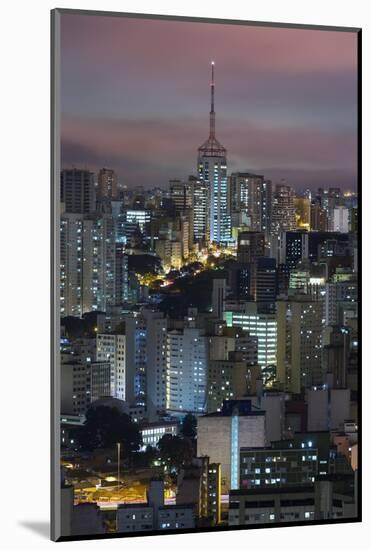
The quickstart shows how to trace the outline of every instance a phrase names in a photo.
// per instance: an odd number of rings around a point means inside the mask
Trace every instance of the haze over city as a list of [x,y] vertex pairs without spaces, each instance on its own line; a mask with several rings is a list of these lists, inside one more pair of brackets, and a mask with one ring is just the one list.
[[129,186],[166,187],[169,178],[185,179],[196,172],[196,150],[208,136],[210,60],[216,59],[216,120],[218,137],[228,151],[229,171],[247,170],[263,174],[277,184],[283,179],[296,189],[336,186],[345,189],[356,189],[357,126],[357,84],[356,35],[352,33],[187,22],[70,15],[63,15],[61,59],[62,69],[62,166],[86,167],[96,172],[104,165],[117,171],[120,184]]

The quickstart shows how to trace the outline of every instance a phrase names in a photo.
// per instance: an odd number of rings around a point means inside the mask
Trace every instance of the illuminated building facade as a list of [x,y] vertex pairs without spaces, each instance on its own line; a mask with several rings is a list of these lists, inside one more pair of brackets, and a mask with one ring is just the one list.
[[212,61],[211,98],[210,123],[210,130],[209,137],[198,150],[198,178],[207,185],[209,192],[209,202],[210,212],[209,216],[210,224],[210,241],[217,243],[227,243],[231,237],[231,220],[229,210],[229,200],[227,170],[227,151],[219,142],[215,136],[214,86],[214,64]]

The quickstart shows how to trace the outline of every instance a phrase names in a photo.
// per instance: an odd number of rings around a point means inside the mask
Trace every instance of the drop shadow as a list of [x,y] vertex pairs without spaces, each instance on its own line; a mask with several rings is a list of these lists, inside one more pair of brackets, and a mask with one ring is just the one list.
[[50,537],[50,523],[45,521],[46,522],[38,521],[20,521],[19,525],[39,535],[40,537],[49,539]]

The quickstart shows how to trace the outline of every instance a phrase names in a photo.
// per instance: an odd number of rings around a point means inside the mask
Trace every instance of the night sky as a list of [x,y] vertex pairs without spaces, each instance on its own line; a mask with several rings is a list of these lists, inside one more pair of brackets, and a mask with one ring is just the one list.
[[337,186],[350,190],[356,186],[357,110],[357,33],[253,27],[234,25],[118,18],[104,16],[62,15],[62,166],[86,167],[94,171],[104,167],[116,169],[121,184],[165,187],[170,178],[184,179],[196,172],[197,149],[208,136],[210,61],[215,59],[216,81],[216,136],[228,151],[228,171],[247,170],[264,174],[276,183],[283,179],[297,189]]

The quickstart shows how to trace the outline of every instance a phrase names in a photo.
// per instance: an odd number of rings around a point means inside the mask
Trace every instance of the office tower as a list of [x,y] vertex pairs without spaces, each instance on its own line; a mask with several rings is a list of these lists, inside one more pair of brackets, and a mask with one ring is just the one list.
[[210,126],[209,137],[198,150],[198,177],[202,182],[206,183],[209,190],[210,222],[210,241],[218,243],[225,243],[229,241],[231,237],[231,222],[229,210],[228,182],[227,177],[227,151],[219,142],[215,136],[214,84],[214,61],[211,65],[212,72],[211,83],[211,97]]
[[127,387],[130,383],[129,377],[126,371],[126,338],[124,334],[110,334],[97,334],[97,361],[106,361],[110,363],[111,367],[111,389],[110,394],[111,396],[124,401],[127,400]]
[[230,178],[231,212],[243,212],[247,218],[247,224],[252,231],[262,231],[262,201],[264,176],[245,172],[232,173]]
[[337,232],[344,233],[349,233],[349,224],[350,218],[349,213],[349,209],[343,206],[336,206],[331,212],[330,230]]
[[126,343],[126,360],[128,383],[127,395],[126,400],[132,405],[145,406],[146,402],[146,384],[147,362],[147,325],[145,316],[139,312],[130,312],[124,315]]
[[271,232],[276,235],[283,231],[290,231],[295,229],[296,225],[294,199],[294,192],[292,188],[286,185],[280,184],[276,186],[273,199],[272,209]]
[[208,243],[210,239],[210,222],[209,199],[209,189],[208,184],[205,180],[200,180],[194,177],[190,176],[189,183],[191,191],[192,203],[192,211],[191,215],[193,232],[193,241],[204,244]]
[[145,233],[146,224],[151,221],[151,211],[143,208],[137,208],[133,209],[125,208],[124,212],[126,216],[126,222],[130,224],[138,225],[139,228],[142,234],[146,234]]
[[311,230],[311,203],[309,198],[305,197],[294,197],[294,203],[296,223],[296,229],[303,230]]
[[239,326],[251,336],[257,339],[257,346],[258,350],[257,363],[262,369],[263,374],[276,365],[277,339],[277,322],[275,313],[268,313],[260,311],[259,306],[256,302],[246,302],[242,304],[233,305],[226,310],[224,316],[228,327],[235,326]]
[[286,388],[293,393],[299,394],[301,389],[324,383],[321,359],[323,305],[310,296],[304,295],[297,295],[277,301],[277,380]]
[[187,413],[199,414],[206,412],[207,390],[208,354],[208,341],[207,337],[202,335],[199,329],[186,327],[182,330],[176,330],[168,331],[167,335],[166,358],[166,409],[169,414],[179,414],[183,415]]
[[250,399],[244,400],[234,400],[224,401],[221,412],[198,417],[197,422],[197,456],[209,456],[211,462],[221,463],[221,482],[223,495],[231,489],[239,488],[239,456],[241,447],[264,447],[266,442],[265,433],[265,412],[253,409]]
[[224,307],[226,296],[226,279],[214,278],[212,284],[212,308],[213,316],[221,320],[223,319],[224,311]]
[[64,206],[64,212],[74,214],[91,214],[95,212],[96,205],[95,204],[96,200],[94,182],[94,174],[87,170],[74,169],[63,169],[61,172],[61,202]]
[[301,260],[308,258],[309,252],[309,234],[301,231],[283,231],[280,236],[278,255],[280,264],[286,264],[290,271],[296,267]]
[[256,258],[260,257],[265,256],[265,236],[263,232],[242,231],[238,233],[237,254],[237,261],[243,263],[250,263],[254,262]]
[[97,200],[107,200],[109,201],[117,199],[118,194],[117,181],[117,176],[114,170],[105,168],[103,168],[98,172],[98,177]]

